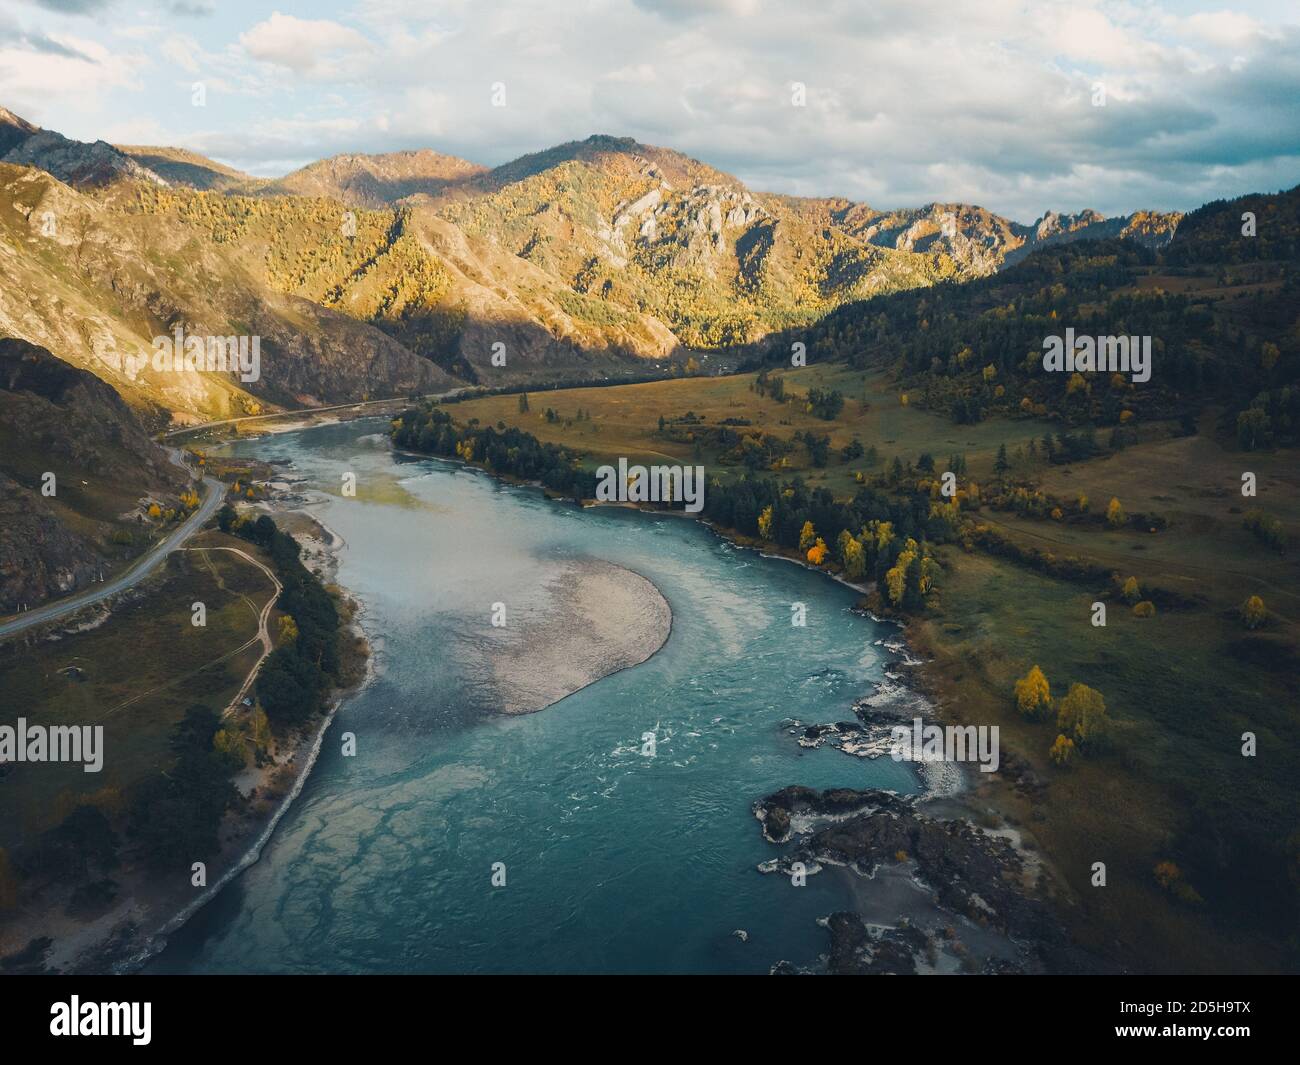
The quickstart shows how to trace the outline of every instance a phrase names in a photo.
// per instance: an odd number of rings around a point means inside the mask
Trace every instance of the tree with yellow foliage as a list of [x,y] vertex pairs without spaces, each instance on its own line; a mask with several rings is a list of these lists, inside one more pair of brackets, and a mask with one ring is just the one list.
[[760,514],[758,520],[758,528],[759,536],[765,540],[770,540],[773,518],[773,507],[769,504]]
[[838,542],[840,556],[843,562],[845,577],[850,580],[860,580],[865,574],[866,560],[865,553],[861,542],[852,536],[847,530],[842,530]]
[[814,526],[811,521],[805,521],[800,533],[799,542],[799,547],[801,551],[807,551],[813,546],[817,538]]
[[1028,718],[1037,718],[1051,708],[1051,700],[1050,685],[1045,675],[1039,666],[1035,663],[1026,675],[1015,682],[1014,691],[1017,707],[1021,714]]
[[1134,616],[1145,619],[1154,617],[1156,614],[1156,609],[1154,603],[1148,600],[1144,600],[1135,604],[1132,611]]
[[147,511],[149,518],[156,520],[160,518],[162,513],[160,506],[155,502],[151,502]]
[[247,751],[244,738],[237,728],[230,726],[226,726],[216,733],[213,739],[213,748],[232,768],[241,769],[247,764]]
[[1113,527],[1120,527],[1127,523],[1127,516],[1118,498],[1113,497],[1107,505],[1106,514],[1106,520]]
[[824,562],[828,553],[828,548],[824,541],[819,536],[811,548],[808,549],[806,557],[809,562],[817,566],[821,566]]
[[1135,603],[1140,597],[1140,587],[1136,577],[1131,576],[1123,582],[1121,593],[1125,601],[1129,603]]
[[896,607],[902,604],[906,588],[906,580],[908,569],[917,556],[918,548],[914,540],[910,538],[906,542],[905,546],[898,556],[893,567],[887,571],[885,578],[890,603]]
[[1058,705],[1057,723],[1060,731],[1084,746],[1102,741],[1109,730],[1110,722],[1101,693],[1084,684],[1074,683]]
[[1262,598],[1257,595],[1251,595],[1241,606],[1241,617],[1246,628],[1252,630],[1259,628],[1267,618],[1267,611]]
[[278,625],[279,630],[278,643],[281,646],[292,643],[297,640],[299,633],[295,620],[291,615],[286,614],[280,617]]
[[1049,750],[1049,755],[1054,764],[1060,767],[1065,767],[1075,757],[1076,747],[1073,741],[1066,736],[1059,734]]

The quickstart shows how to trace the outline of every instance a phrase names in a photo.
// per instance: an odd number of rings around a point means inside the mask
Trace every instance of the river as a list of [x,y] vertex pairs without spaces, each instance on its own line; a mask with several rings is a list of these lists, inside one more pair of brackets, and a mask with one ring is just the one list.
[[[849,873],[831,868],[800,886],[755,868],[779,852],[762,838],[752,802],[785,784],[918,789],[909,765],[798,746],[789,724],[852,720],[851,702],[872,692],[894,655],[879,644],[898,630],[851,611],[857,594],[823,575],[728,544],[697,521],[620,509],[578,509],[454,463],[393,454],[382,421],[365,420],[240,441],[229,451],[292,462],[285,472],[321,496],[311,513],[343,538],[337,580],[360,601],[376,654],[376,678],[341,707],[303,792],[255,863],[175,935],[147,969],[152,972],[764,973],[778,960],[813,966],[828,942],[816,919],[853,903]],[[486,668],[492,603],[525,612],[545,608],[545,575],[572,559],[601,559],[636,571],[658,586],[673,610],[672,634],[658,654],[532,715],[496,714]],[[791,603],[806,604],[807,627],[791,626]],[[357,755],[343,756],[341,736],[355,733]],[[355,498],[339,491],[348,472],[356,474]],[[505,886],[492,885],[495,863],[504,863]],[[642,745],[648,731],[656,736],[653,756]]]

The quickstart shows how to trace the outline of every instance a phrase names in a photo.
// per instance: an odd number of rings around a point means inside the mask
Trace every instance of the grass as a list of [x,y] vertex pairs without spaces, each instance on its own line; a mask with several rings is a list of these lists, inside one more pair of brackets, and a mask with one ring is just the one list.
[[[257,633],[256,607],[263,605],[272,588],[262,572],[231,552],[215,551],[206,554],[174,552],[161,572],[148,581],[148,595],[115,606],[112,621],[91,630],[26,646],[13,640],[0,647],[0,688],[6,692],[4,722],[24,716],[30,725],[103,725],[105,761],[100,773],[85,773],[80,765],[45,763],[13,765],[2,780],[8,816],[0,820],[0,846],[12,847],[55,825],[78,797],[108,788],[121,797],[146,776],[163,771],[171,760],[168,744],[172,729],[190,705],[201,704],[222,712],[258,658],[260,644],[232,654]],[[236,545],[254,554],[254,547],[211,531],[192,541],[192,546]],[[205,628],[191,625],[191,605],[202,601],[208,609]],[[66,672],[70,666],[81,670],[80,681]]]
[[[518,425],[545,442],[559,443],[599,459],[626,455],[630,461],[685,463],[691,461],[694,443],[671,440],[657,429],[660,415],[670,422],[691,412],[713,427],[730,418],[745,418],[753,425],[735,428],[742,433],[763,432],[789,441],[798,431],[830,436],[835,451],[856,439],[878,449],[879,461],[874,470],[862,460],[844,464],[836,453],[826,469],[813,468],[803,448],[791,455],[788,470],[845,495],[852,492],[857,470],[869,474],[888,467],[896,455],[906,463],[929,451],[941,465],[951,453],[965,453],[973,477],[990,475],[999,445],[1019,446],[1055,427],[1037,418],[1007,423],[956,426],[944,416],[901,405],[898,392],[881,372],[864,373],[839,366],[793,369],[784,374],[788,394],[802,398],[810,388],[837,389],[846,397],[844,412],[832,423],[815,416],[796,398],[780,404],[751,390],[757,374],[722,377],[685,378],[619,386],[529,392],[530,412],[520,414],[517,395],[501,395],[465,401],[451,408],[457,420],[479,419],[481,423]],[[727,471],[716,463],[717,455],[705,447],[702,460],[714,473]],[[548,423],[544,411],[553,408],[561,420]],[[590,415],[590,421],[576,421],[578,409]]]

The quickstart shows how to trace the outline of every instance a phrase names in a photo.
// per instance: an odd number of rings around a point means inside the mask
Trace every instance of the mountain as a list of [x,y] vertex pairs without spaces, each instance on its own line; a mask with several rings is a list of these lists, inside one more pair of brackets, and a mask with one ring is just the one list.
[[[910,405],[946,412],[957,423],[976,423],[987,417],[1053,416],[1068,426],[1115,427],[1121,446],[1131,426],[1171,420],[1194,426],[1196,411],[1213,404],[1229,412],[1223,428],[1246,449],[1300,443],[1300,332],[1300,188],[1206,205],[1185,217],[1171,241],[1157,250],[1142,240],[1118,239],[1143,225],[1143,218],[1129,220],[1110,238],[1088,242],[1062,240],[1069,223],[1042,227],[1038,250],[1002,270],[968,282],[845,305],[799,333],[770,335],[750,349],[754,365],[788,365],[789,343],[796,338],[807,343],[810,360],[892,369]],[[1149,362],[1145,378],[1127,367],[1120,373],[1043,372],[1043,338],[1060,334],[1070,324],[1083,336],[1146,338]],[[1262,223],[1257,234],[1242,234],[1242,217],[1249,211]],[[1108,227],[1094,218],[1083,223],[1095,231]]]
[[[0,528],[0,615],[85,586],[114,562],[124,562],[144,548],[148,501],[175,506],[189,479],[149,437],[143,423],[112,387],[93,374],[63,362],[44,349],[13,338],[0,338]],[[52,496],[41,490],[49,473],[54,475]]]
[[121,179],[166,183],[159,175],[104,141],[89,143],[72,140],[56,132],[39,128],[0,106],[0,162],[39,168],[67,183],[84,187],[105,186]]
[[934,203],[921,207],[884,212],[847,200],[810,201],[821,207],[829,223],[858,238],[878,246],[910,251],[948,254],[969,275],[982,276],[1017,262],[1040,247],[1086,239],[1131,238],[1154,248],[1171,240],[1182,216],[1177,213],[1141,212],[1109,219],[1092,209],[1068,216],[1049,211],[1031,225],[1017,223],[976,206],[957,203]]
[[[14,234],[0,274],[13,288],[0,294],[0,326],[112,379],[127,398],[188,419],[236,413],[252,408],[434,389],[465,381],[497,386],[663,374],[695,352],[709,366],[728,366],[725,352],[772,335],[796,335],[839,307],[882,295],[989,275],[1040,247],[1096,236],[1130,235],[1157,246],[1175,230],[1179,216],[1146,214],[1108,220],[1093,212],[1045,216],[1029,227],[971,205],[943,204],[885,212],[845,199],[815,199],[757,193],[726,172],[670,149],[601,134],[529,154],[492,169],[429,150],[331,157],[274,181],[261,181],[182,149],[83,144],[39,129],[5,111],[0,121],[5,157],[34,170],[0,174],[0,231]],[[157,377],[145,369],[130,381],[105,369],[103,353],[133,350],[182,321],[197,331],[259,335],[268,356],[259,383],[205,375]],[[57,235],[40,240],[40,222],[56,217]]]
[[[183,219],[168,227],[141,207],[150,195],[176,196],[197,209],[207,203],[238,204],[237,200],[135,180],[81,193],[41,170],[0,163],[0,334],[23,338],[106,380],[153,425],[236,416],[280,406],[293,407],[441,390],[455,383],[443,371],[369,323],[296,294],[291,287],[268,285],[259,260],[283,252],[283,242],[294,234],[290,213],[306,201],[277,200],[285,228],[271,244],[244,250]],[[157,368],[149,360],[156,337],[171,335],[179,325],[190,335],[258,338],[261,359],[256,380],[214,370]]]
[[259,191],[264,195],[292,195],[336,199],[345,204],[370,208],[380,208],[416,195],[435,196],[486,171],[486,167],[426,149],[372,155],[343,154],[313,163],[265,185]]
[[259,179],[194,152],[179,148],[118,145],[117,149],[142,167],[164,179],[167,183],[202,190],[229,191],[254,191],[268,183],[266,179]]

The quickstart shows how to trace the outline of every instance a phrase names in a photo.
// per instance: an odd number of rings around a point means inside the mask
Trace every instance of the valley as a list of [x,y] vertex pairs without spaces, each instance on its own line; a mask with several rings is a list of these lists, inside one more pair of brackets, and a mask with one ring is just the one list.
[[[18,968],[107,966],[112,944],[75,958],[82,925],[130,921],[129,941],[192,901],[173,836],[212,862],[210,885],[241,866],[282,815],[288,827],[268,863],[286,877],[319,875],[317,903],[354,873],[305,845],[313,815],[287,813],[338,707],[354,729],[359,705],[378,715],[383,771],[367,767],[364,786],[386,812],[358,832],[409,861],[400,879],[423,883],[399,812],[408,792],[431,834],[442,830],[439,785],[486,801],[487,778],[550,783],[487,738],[514,728],[560,759],[576,806],[533,828],[567,853],[566,816],[600,839],[614,828],[591,813],[621,785],[653,805],[633,738],[664,731],[691,752],[672,764],[705,790],[707,815],[677,830],[736,863],[721,879],[762,914],[780,947],[817,969],[809,929],[783,925],[776,895],[745,880],[796,853],[826,857],[821,826],[776,859],[723,833],[762,810],[834,815],[837,789],[859,789],[851,846],[871,843],[893,807],[878,791],[927,789],[893,762],[785,742],[804,727],[879,727],[869,700],[905,686],[947,723],[999,730],[1001,761],[939,802],[986,836],[968,851],[1023,882],[991,922],[967,892],[945,911],[974,943],[1027,919],[1033,944],[988,946],[988,971],[1276,972],[1294,969],[1300,943],[1294,685],[1300,665],[1300,332],[1300,188],[1218,201],[1191,212],[1053,213],[1023,224],[963,202],[881,210],[846,199],[764,194],[702,161],[628,138],[596,135],[487,167],[428,149],[324,159],[276,179],[256,178],[183,149],[76,142],[0,110],[0,677],[7,716],[104,723],[114,758],[100,779],[5,766],[0,901],[10,923],[0,950]],[[537,685],[518,662],[484,679],[447,647],[493,660],[475,620],[520,588],[540,643],[571,647],[541,572],[577,573],[575,559],[605,563],[664,592],[643,651],[571,684]],[[212,939],[163,952],[162,971],[216,971],[252,964],[235,928],[271,956],[278,931],[218,910]],[[674,955],[647,926],[598,964],[757,972],[778,966],[694,941]],[[251,342],[259,363],[218,370],[141,358],[169,336]],[[612,492],[632,467],[704,468],[702,492]],[[801,920],[860,903],[863,879],[850,870],[798,905]],[[819,649],[781,642],[794,592],[817,604]],[[350,756],[327,753],[320,788],[346,824]],[[364,957],[367,918],[340,914],[357,969],[381,969],[402,951]],[[855,970],[862,915],[831,924],[835,963]],[[504,822],[457,806],[455,832],[505,845]],[[694,773],[739,734],[749,760],[724,761],[725,794]],[[513,710],[561,707],[504,725],[484,707],[509,674]],[[377,634],[394,676],[354,692]],[[609,749],[589,752],[560,724],[569,708]],[[726,645],[713,662],[673,634],[680,608],[685,632]],[[892,621],[907,633],[899,662],[875,653]],[[103,829],[115,842],[82,862],[68,848]],[[633,865],[642,887],[671,873],[663,854]],[[501,536],[506,519],[536,522],[525,549]],[[617,712],[645,701],[658,715],[625,730]],[[406,744],[428,731],[446,746],[412,761]],[[564,968],[582,970],[581,949],[546,940]],[[900,816],[921,841],[940,831],[910,808]],[[590,504],[630,499],[648,512],[621,516]],[[687,669],[707,674],[732,700],[693,687]],[[1131,361],[1104,362],[1114,337],[1130,339]],[[608,916],[624,903],[594,890],[584,901]],[[1061,372],[1044,372],[1049,337],[1060,337]],[[256,898],[278,905],[278,884],[252,877]],[[320,943],[302,943],[304,967],[325,968]],[[1096,338],[1100,362],[1074,359],[1078,340]],[[422,701],[434,717],[414,723],[395,710]],[[616,883],[615,843],[593,873]],[[899,874],[934,875],[900,849]],[[389,554],[408,564],[412,588],[385,567]],[[728,911],[712,895],[698,902],[716,924]],[[145,887],[159,863],[170,864],[165,889]],[[430,947],[421,964],[448,970],[449,956]],[[675,532],[682,510],[712,527]],[[765,685],[742,671],[755,647]],[[522,949],[480,970],[526,964]],[[385,898],[408,921],[411,898]],[[744,613],[756,601],[771,632]]]

